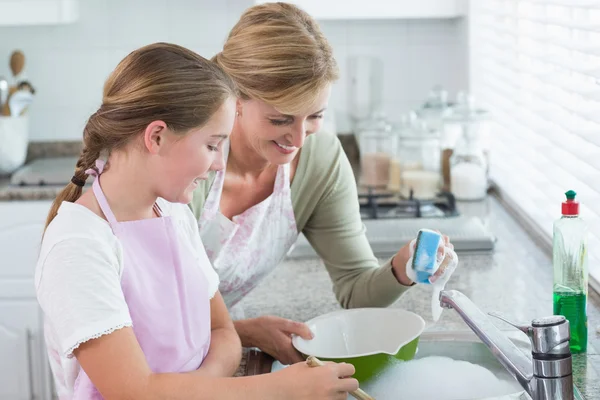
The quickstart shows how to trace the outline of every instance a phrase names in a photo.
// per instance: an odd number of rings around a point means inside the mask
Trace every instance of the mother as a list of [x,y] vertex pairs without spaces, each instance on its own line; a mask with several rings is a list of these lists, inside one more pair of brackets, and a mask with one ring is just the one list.
[[[380,266],[367,240],[360,214],[353,171],[337,137],[326,133],[312,134],[319,131],[332,86],[338,76],[338,69],[330,46],[317,24],[307,13],[292,5],[284,3],[270,3],[249,8],[231,31],[222,51],[213,58],[236,82],[242,94],[236,105],[236,117],[228,148],[224,148],[226,168],[213,174],[196,189],[191,207],[199,222],[200,232],[209,257],[220,277],[220,290],[229,309],[234,306],[280,263],[301,231],[322,259],[331,278],[336,297],[344,308],[389,306],[414,284],[407,275],[406,265],[411,255],[410,245],[403,246],[394,257]],[[291,345],[291,333],[310,339],[311,333],[305,324],[265,315],[261,318],[236,320],[235,325],[244,346],[260,348],[285,364],[302,359]]]

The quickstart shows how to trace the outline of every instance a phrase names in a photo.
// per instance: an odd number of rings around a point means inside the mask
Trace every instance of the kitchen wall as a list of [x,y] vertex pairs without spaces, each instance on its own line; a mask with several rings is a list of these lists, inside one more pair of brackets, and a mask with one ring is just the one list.
[[[79,140],[87,117],[99,106],[104,80],[120,60],[133,49],[157,41],[169,41],[188,47],[206,57],[210,57],[220,49],[228,32],[245,8],[253,4],[250,0],[93,0],[80,0],[80,19],[73,25],[22,27],[0,27],[0,75],[9,75],[8,60],[11,51],[16,48],[23,50],[26,56],[26,75],[38,91],[35,102],[31,107],[31,141],[64,140]],[[353,55],[375,55],[384,61],[384,109],[392,120],[397,119],[401,113],[419,105],[433,84],[441,83],[453,93],[466,87],[468,81],[466,24],[460,20],[424,20],[402,21],[327,21],[320,24],[332,44],[341,69],[341,79],[334,87],[330,109],[334,109],[339,130],[347,130],[348,84],[347,57]]]

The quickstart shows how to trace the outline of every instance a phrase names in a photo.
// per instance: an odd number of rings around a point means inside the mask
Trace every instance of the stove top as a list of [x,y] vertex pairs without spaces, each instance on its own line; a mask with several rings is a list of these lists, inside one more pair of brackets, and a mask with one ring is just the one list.
[[391,192],[369,189],[359,191],[359,198],[361,217],[364,219],[389,219],[412,218],[437,218],[454,217],[459,215],[456,206],[456,202],[452,193],[446,192],[440,192],[434,199],[428,200],[422,200],[413,198],[407,199],[403,198],[398,195]]
[[[451,237],[456,251],[462,253],[466,252],[487,254],[495,248],[495,237],[478,217],[462,215],[458,212],[455,198],[451,192],[441,192],[433,199],[429,200],[409,199],[403,198],[395,193],[382,190],[369,190],[360,186],[358,195],[361,215],[365,229],[365,234],[376,257],[383,259],[388,258],[394,255],[401,246],[415,238],[419,230],[423,228],[438,230]],[[319,256],[302,233],[288,253],[287,258],[294,259],[313,258]]]
[[12,175],[10,183],[13,186],[65,186],[70,180],[73,174],[78,157],[59,157],[55,158],[44,158],[35,160],[25,165],[19,169]]

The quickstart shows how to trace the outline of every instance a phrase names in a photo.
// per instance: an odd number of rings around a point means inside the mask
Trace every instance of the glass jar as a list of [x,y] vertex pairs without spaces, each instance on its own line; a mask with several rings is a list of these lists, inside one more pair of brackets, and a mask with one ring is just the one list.
[[399,184],[401,196],[405,198],[414,198],[422,200],[427,200],[435,198],[439,191],[441,179],[440,170],[440,141],[439,132],[430,128],[425,121],[412,119],[410,126],[399,131],[396,159],[398,164],[400,180]]
[[383,103],[382,99],[383,91],[383,62],[379,57],[364,55],[350,55],[347,60],[348,74],[348,90],[347,103],[353,130],[357,131],[360,124],[366,120],[372,118],[374,113],[381,109]]
[[371,117],[360,122],[358,126],[358,137],[361,163],[360,185],[372,189],[387,189],[390,179],[390,168],[393,155],[393,150],[396,146],[396,138],[392,131],[391,125],[386,119],[385,114],[379,112],[371,115]]
[[488,184],[489,164],[489,138],[491,127],[491,120],[489,112],[485,109],[477,108],[473,97],[465,92],[459,92],[456,103],[444,117],[442,140],[442,161],[441,159],[443,182],[443,189],[449,191],[454,191],[451,186],[451,159],[460,139],[463,147],[467,141],[468,146],[477,146],[484,156],[486,169],[486,189]]
[[448,92],[440,85],[435,85],[429,92],[426,100],[417,113],[420,118],[425,121],[430,128],[442,132],[443,128],[444,118],[449,113],[452,104],[448,102]]
[[404,133],[407,136],[411,136],[413,129],[416,125],[418,118],[415,112],[411,111],[410,113],[401,116],[399,125],[395,128],[396,141],[396,145],[394,149],[392,158],[390,162],[390,177],[388,185],[388,190],[394,193],[401,193],[401,173],[402,175],[401,162],[402,154],[398,147]]
[[457,200],[464,201],[477,201],[485,199],[488,187],[488,180],[487,175],[488,165],[487,160],[480,145],[476,132],[472,131],[464,131],[456,146],[450,161],[450,168],[451,186],[452,192]]

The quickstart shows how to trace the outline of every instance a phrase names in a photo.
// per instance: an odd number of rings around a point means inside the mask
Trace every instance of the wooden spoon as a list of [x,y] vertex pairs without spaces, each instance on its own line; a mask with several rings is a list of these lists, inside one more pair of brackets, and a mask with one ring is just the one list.
[[23,71],[25,63],[25,57],[23,53],[19,50],[15,50],[12,54],[10,60],[10,67],[14,77],[16,78],[19,74]]
[[[349,393],[356,399],[361,400],[375,400],[375,399],[359,388],[355,391]],[[325,364],[317,358],[313,356],[309,356],[307,360],[306,361],[309,367],[313,367],[324,366]]]

